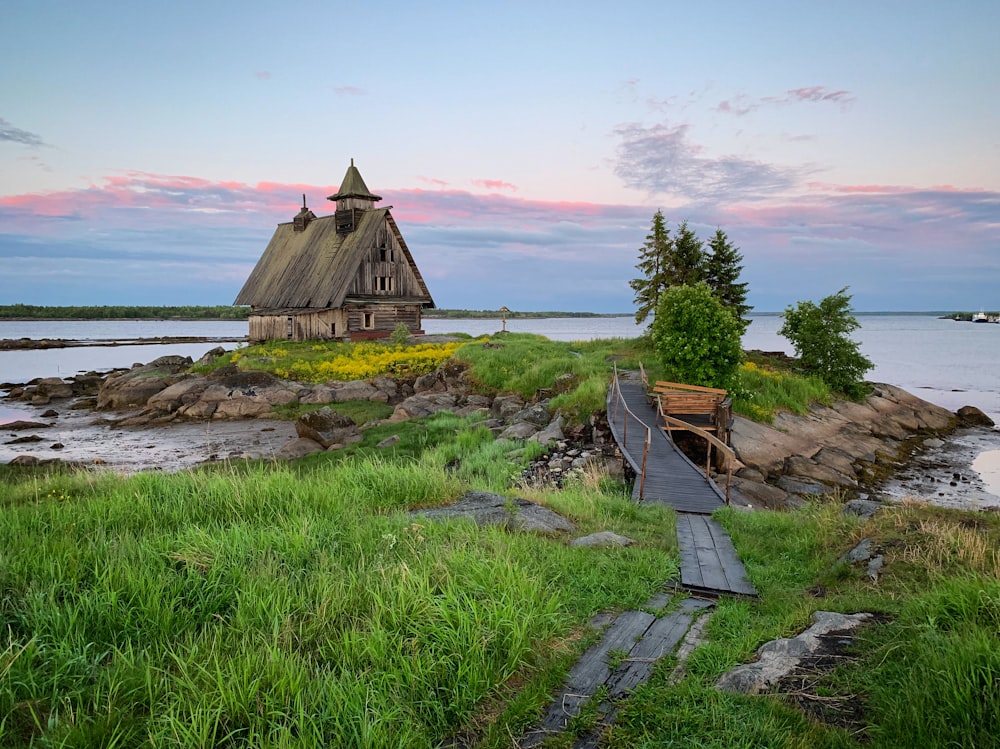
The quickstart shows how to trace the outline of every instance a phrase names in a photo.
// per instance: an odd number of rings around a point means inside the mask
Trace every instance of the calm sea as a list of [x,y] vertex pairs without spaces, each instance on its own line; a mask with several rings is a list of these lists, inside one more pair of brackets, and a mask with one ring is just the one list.
[[[877,365],[867,378],[894,384],[953,411],[965,404],[978,406],[1000,424],[1000,325],[957,322],[928,315],[857,315],[861,328],[854,335],[864,353]],[[0,322],[0,338],[57,338],[105,342],[157,337],[202,336],[229,341],[222,343],[147,345],[103,345],[34,351],[0,351],[0,382],[24,382],[36,377],[72,375],[81,371],[126,367],[171,353],[196,358],[217,345],[232,349],[247,332],[246,322],[48,321],[44,322]],[[563,318],[507,321],[507,329],[513,332],[530,332],[565,341],[637,336],[643,330],[629,317],[604,318]],[[780,316],[756,315],[743,340],[744,348],[793,353],[789,343],[776,333],[782,324]],[[499,331],[502,322],[498,320],[424,320],[427,333],[463,332],[475,335]]]

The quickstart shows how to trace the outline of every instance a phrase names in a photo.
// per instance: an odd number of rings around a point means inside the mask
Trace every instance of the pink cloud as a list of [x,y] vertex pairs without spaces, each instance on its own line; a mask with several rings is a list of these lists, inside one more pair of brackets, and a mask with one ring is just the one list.
[[788,90],[787,94],[793,99],[801,101],[822,102],[832,102],[844,104],[853,102],[855,98],[851,93],[845,90],[839,90],[831,91],[823,86],[812,86]]
[[269,71],[263,70],[259,70],[254,72],[254,76],[259,80],[267,80],[271,79],[272,75]]
[[355,96],[366,95],[367,91],[363,88],[351,85],[345,85],[341,86],[338,86],[333,89],[336,94],[342,96]]
[[487,179],[480,179],[478,180],[473,180],[472,184],[485,189],[497,191],[497,190],[508,191],[517,191],[518,187],[511,183],[505,182],[501,180]]

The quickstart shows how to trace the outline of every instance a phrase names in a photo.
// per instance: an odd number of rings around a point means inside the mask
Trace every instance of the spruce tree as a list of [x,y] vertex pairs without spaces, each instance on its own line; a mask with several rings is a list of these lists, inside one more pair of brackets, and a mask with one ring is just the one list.
[[702,242],[688,226],[685,220],[680,225],[674,238],[667,275],[667,281],[669,286],[693,285],[704,279],[705,262],[706,258]]
[[742,256],[721,228],[717,228],[716,233],[708,243],[709,251],[706,256],[705,269],[705,280],[721,303],[735,314],[744,332],[751,322],[745,317],[753,308],[746,303],[748,283],[738,283],[742,269]]
[[672,240],[661,210],[657,210],[653,217],[652,227],[639,254],[639,262],[636,266],[643,276],[630,281],[630,286],[635,293],[634,302],[637,307],[635,318],[637,324],[643,323],[651,313],[656,311],[660,296],[669,285],[667,273],[671,266]]

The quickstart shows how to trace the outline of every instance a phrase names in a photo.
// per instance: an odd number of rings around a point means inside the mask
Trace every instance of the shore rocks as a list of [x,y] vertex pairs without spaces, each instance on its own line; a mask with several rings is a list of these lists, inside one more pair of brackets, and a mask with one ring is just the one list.
[[871,395],[861,403],[840,401],[828,406],[813,407],[807,415],[780,413],[771,426],[736,417],[732,433],[732,446],[743,466],[735,475],[733,482],[734,495],[744,504],[774,508],[796,503],[798,499],[842,491],[854,492],[878,479],[879,465],[891,465],[906,458],[910,442],[916,436],[948,433],[958,425],[958,418],[948,410],[925,401],[891,385],[875,384]]
[[191,376],[186,372],[193,364],[191,357],[165,356],[144,365],[138,365],[129,370],[112,375],[105,379],[99,390],[97,405],[98,410],[121,410],[145,406],[151,397],[173,384]]
[[449,506],[438,508],[413,511],[409,514],[432,520],[440,518],[467,518],[481,526],[490,525],[497,525],[513,531],[533,532],[544,534],[551,534],[574,531],[575,527],[570,521],[549,509],[520,498],[510,498],[502,495],[482,492],[470,492]]

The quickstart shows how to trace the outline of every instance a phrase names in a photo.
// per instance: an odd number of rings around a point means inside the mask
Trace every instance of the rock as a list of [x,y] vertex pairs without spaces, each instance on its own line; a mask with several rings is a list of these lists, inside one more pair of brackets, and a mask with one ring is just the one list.
[[218,346],[208,351],[199,358],[197,364],[202,365],[207,365],[212,363],[220,357],[226,354],[226,350],[222,346]]
[[44,412],[41,415],[42,418],[55,418],[59,416],[59,413],[53,409],[49,409]]
[[[377,400],[381,399],[388,400],[387,396],[365,381],[358,380],[354,381],[330,384],[333,389],[335,402],[343,402],[357,400]],[[378,398],[379,394],[382,398]]]
[[342,446],[361,439],[360,432],[357,426],[353,420],[329,408],[322,408],[302,415],[296,422],[295,426],[298,437],[313,440],[325,449],[335,446]]
[[724,674],[716,683],[716,689],[741,694],[758,694],[765,691],[791,672],[805,660],[818,655],[827,645],[823,640],[833,635],[844,635],[871,618],[872,614],[864,613],[846,615],[833,612],[816,611],[813,615],[813,625],[794,638],[785,638],[769,642],[758,649],[756,662],[740,666]]
[[503,439],[512,440],[516,439],[525,440],[540,431],[538,426],[530,422],[522,421],[510,425],[500,433],[499,438]]
[[866,537],[838,559],[838,563],[846,562],[851,564],[863,562],[867,562],[872,556],[872,540]]
[[448,507],[414,511],[410,513],[431,519],[442,518],[469,518],[481,526],[496,525],[512,530],[548,534],[573,531],[576,527],[563,517],[548,509],[519,498],[509,498],[502,495],[480,492],[470,492]]
[[988,427],[992,427],[996,424],[983,411],[971,405],[967,405],[958,409],[956,413],[961,425],[967,427],[981,426]]
[[396,444],[400,441],[399,435],[392,435],[384,439],[375,445],[378,448],[385,448],[390,447]]
[[785,459],[784,466],[784,475],[807,481],[813,481],[832,486],[856,487],[858,482],[853,476],[846,476],[834,469],[800,456],[792,456]]
[[785,507],[788,493],[782,489],[765,483],[746,479],[742,475],[732,477],[732,496],[741,503],[757,508],[778,509]]
[[444,392],[446,388],[445,384],[438,372],[432,372],[427,374],[419,376],[415,381],[413,385],[414,392],[417,394],[433,392]]
[[603,531],[574,539],[569,542],[569,546],[576,547],[594,547],[598,548],[615,547],[624,547],[632,545],[634,541],[627,537],[616,534],[610,531]]
[[145,406],[149,398],[175,383],[190,376],[186,373],[192,364],[191,357],[163,356],[148,364],[136,366],[129,370],[109,377],[103,382],[98,394],[97,409],[121,410]]
[[50,428],[51,425],[45,423],[19,420],[1,425],[0,429],[4,431],[21,431],[29,429],[37,429]]
[[491,401],[490,398],[484,395],[476,394],[468,394],[463,400],[465,407],[476,407],[489,409],[491,405]]
[[564,419],[561,415],[557,415],[545,428],[528,437],[530,441],[538,442],[543,445],[547,445],[553,442],[558,442],[565,439],[562,427],[564,423]]
[[498,418],[505,419],[520,411],[524,408],[524,400],[517,394],[511,395],[497,396],[492,403],[491,408],[493,415]]
[[[393,402],[397,397],[399,389],[396,381],[388,377],[376,377],[369,381],[372,387],[385,396],[384,402]],[[380,397],[378,400],[382,400]]]
[[550,418],[547,401],[543,401],[528,407],[506,417],[510,423],[519,422],[528,422],[539,427],[543,427],[550,423]]
[[884,564],[884,556],[880,554],[873,557],[869,562],[867,567],[866,574],[873,582],[877,582],[881,570]]
[[445,393],[427,393],[410,396],[396,406],[393,413],[388,420],[392,422],[429,416],[440,411],[454,409],[457,401],[453,395]]
[[777,482],[777,487],[792,495],[817,496],[822,496],[830,490],[822,484],[817,482],[809,482],[787,476],[781,476]]
[[294,460],[316,452],[320,452],[324,450],[323,446],[315,441],[307,438],[299,438],[287,443],[278,450],[275,455],[277,459],[288,460]]
[[56,450],[60,450],[64,448],[64,444],[59,442],[56,442],[50,446],[50,449]]
[[855,515],[867,519],[871,517],[882,509],[882,504],[876,501],[860,499],[856,499],[846,502],[842,511],[844,514]]
[[51,461],[44,460],[32,455],[22,454],[15,457],[9,461],[8,465],[15,466],[30,466],[41,465]]
[[44,440],[44,438],[37,435],[26,435],[5,442],[4,444],[23,444],[39,442]]

